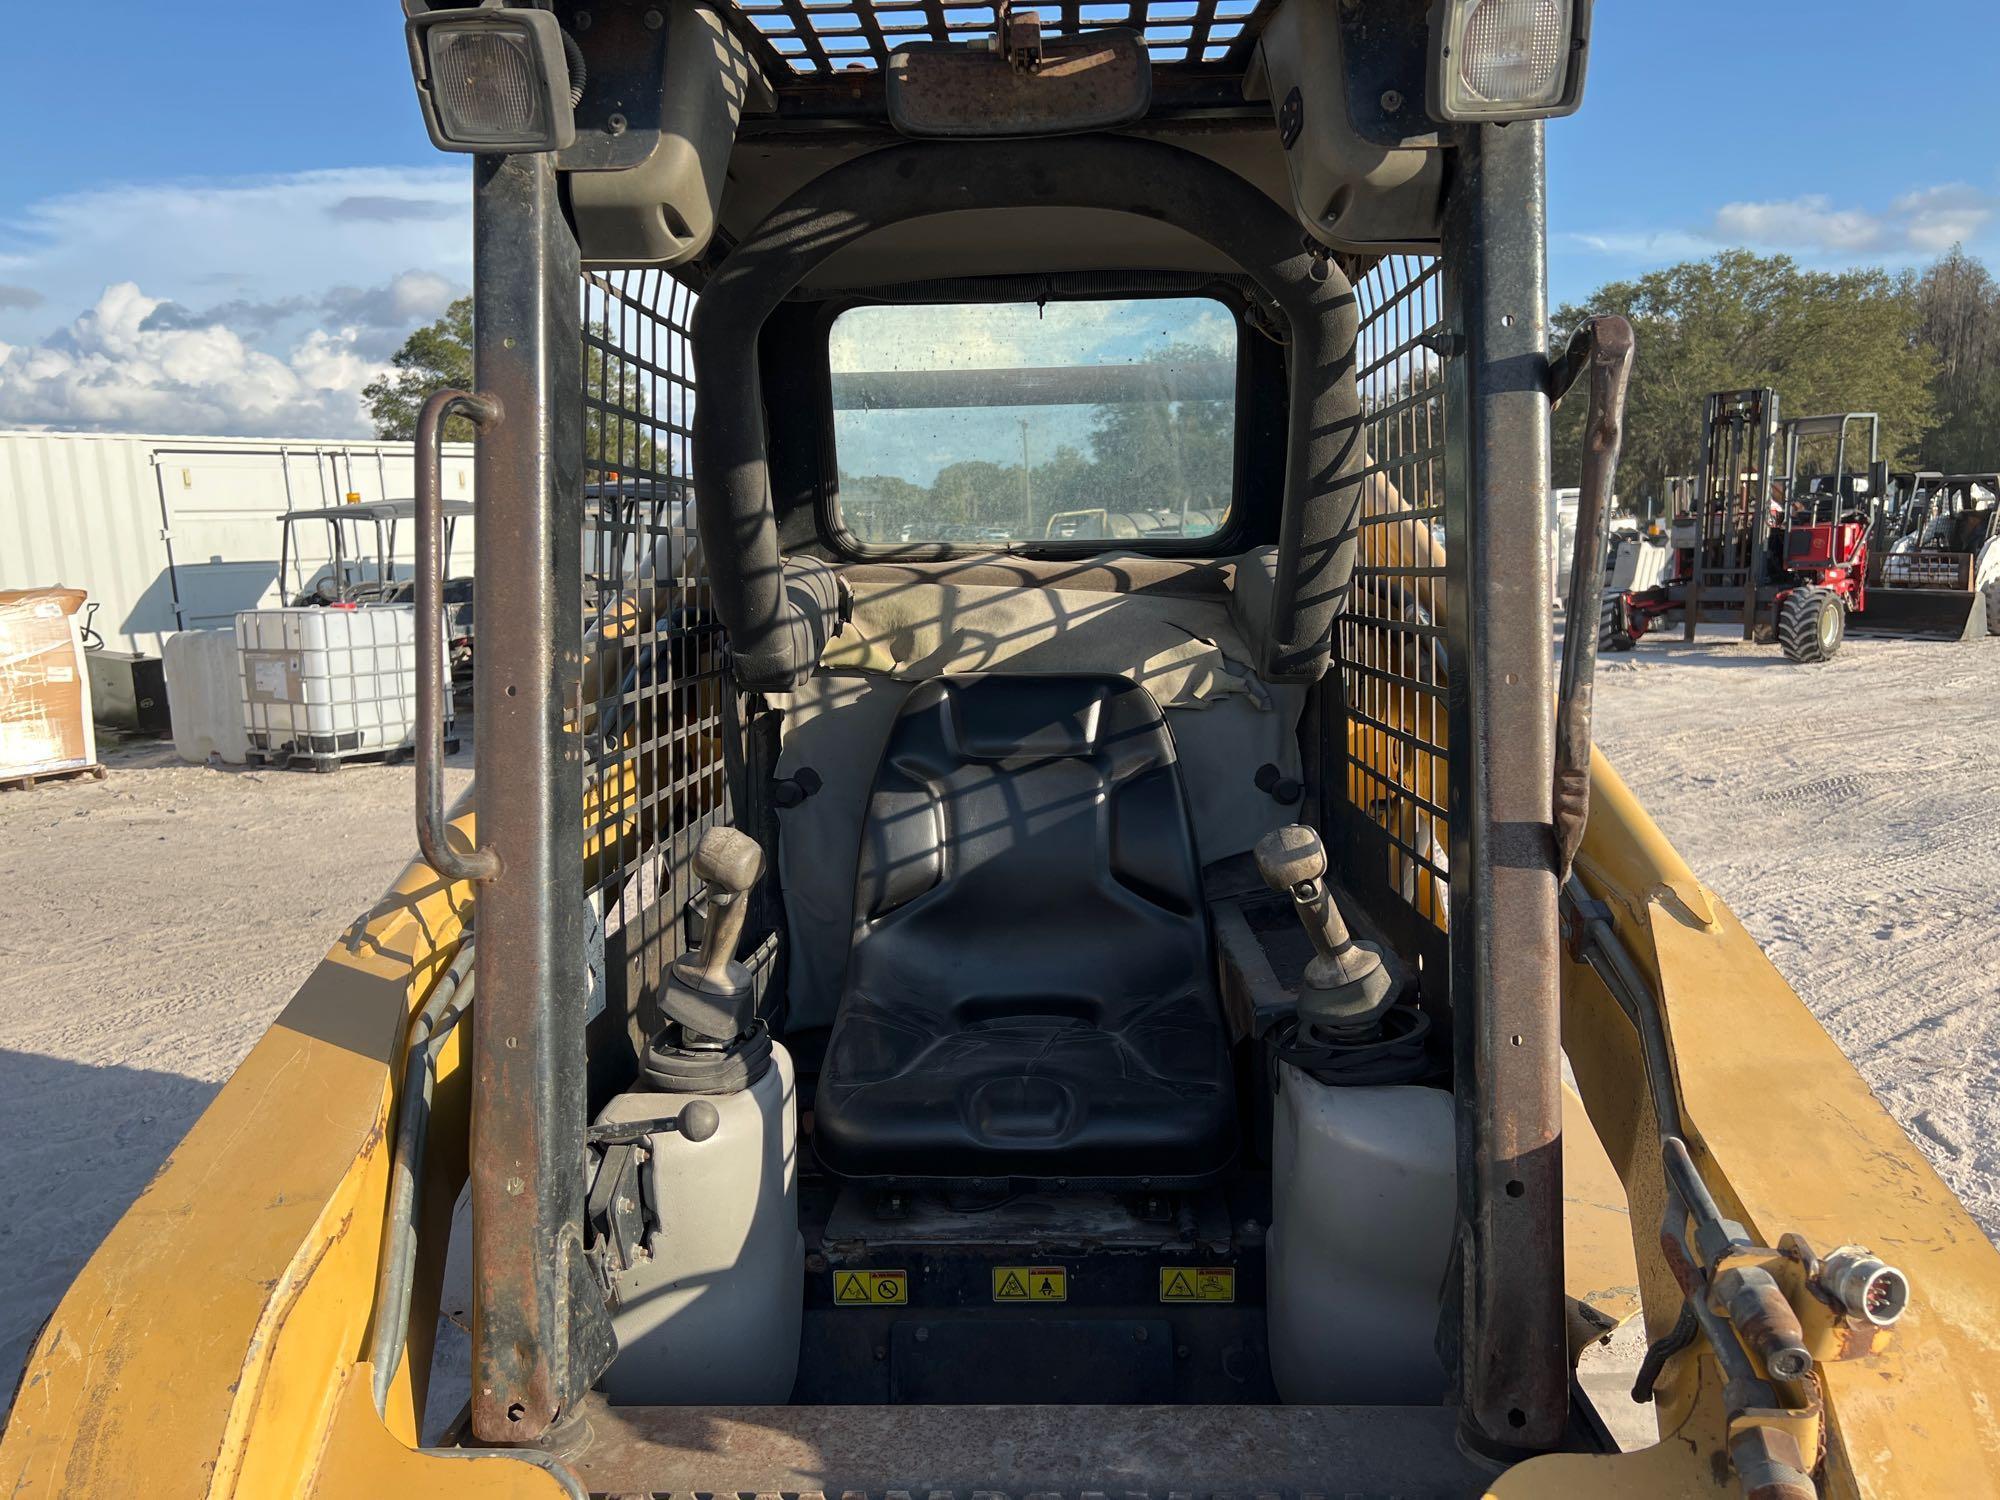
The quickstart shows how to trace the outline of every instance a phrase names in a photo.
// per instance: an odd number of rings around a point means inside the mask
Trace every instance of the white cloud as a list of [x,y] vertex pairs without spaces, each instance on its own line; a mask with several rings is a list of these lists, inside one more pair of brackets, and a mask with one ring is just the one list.
[[1970,242],[1980,234],[1995,215],[1996,199],[1965,184],[1952,184],[1928,188],[1898,197],[1891,210],[1903,219],[1909,244],[1915,249],[1938,252],[1948,251],[1953,245]]
[[112,285],[56,338],[35,347],[0,344],[0,407],[10,423],[85,429],[312,437],[365,436],[371,431],[358,393],[384,367],[358,349],[358,329],[313,329],[282,355],[259,349],[219,321],[185,327],[155,316],[165,303],[129,281]]
[[1814,193],[1790,198],[1727,203],[1698,228],[1618,229],[1599,231],[1558,231],[1552,238],[1554,268],[1560,290],[1583,278],[1602,278],[1589,262],[1602,258],[1636,270],[1710,256],[1724,246],[1745,246],[1764,252],[1786,252],[1814,265],[1849,265],[1868,262],[1905,266],[1924,262],[1960,243],[1975,247],[1992,226],[2000,198],[1965,183],[1948,183],[1905,192],[1879,212],[1837,203],[1830,195]]
[[1217,303],[1201,298],[1162,298],[1142,310],[1123,300],[955,305],[947,310],[919,305],[877,305],[856,309],[837,320],[829,339],[830,365],[837,372],[876,370],[933,370],[1042,367],[1129,361],[1172,343],[1192,343],[1227,353],[1235,347],[1236,325]]
[[1904,257],[1947,250],[1954,243],[1973,239],[1993,217],[1995,198],[1963,183],[1933,186],[1901,195],[1880,213],[1853,207],[1839,207],[1825,194],[1809,194],[1789,199],[1728,203],[1716,212],[1710,231],[1712,239],[1810,255]]
[[0,424],[307,437],[361,436],[371,431],[357,394],[412,328],[436,318],[470,280],[469,169],[455,165],[421,169],[356,168],[265,177],[96,187],[35,202],[0,223]]
[[392,329],[404,334],[414,326],[436,319],[459,293],[461,288],[447,277],[413,269],[399,274],[383,285],[361,289],[345,285],[332,288],[323,299],[325,310],[337,318],[369,328]]
[[1889,227],[1882,219],[1858,210],[1835,210],[1829,197],[1815,194],[1790,199],[1725,204],[1714,216],[1714,233],[1720,238],[1760,245],[1845,251],[1867,251],[1882,248],[1889,240]]
[[0,299],[0,340],[20,343],[44,340],[65,312],[92,305],[106,286],[134,280],[153,297],[178,305],[166,318],[181,319],[186,309],[212,310],[220,288],[236,311],[224,320],[243,330],[250,307],[274,310],[266,347],[289,348],[314,326],[358,320],[358,309],[327,309],[325,301],[343,289],[382,287],[410,272],[453,287],[469,283],[471,264],[469,167],[451,165],[421,169],[359,168],[306,172],[256,178],[101,186],[40,200],[0,223],[0,282],[34,290],[41,302]]
[[1712,242],[1703,237],[1679,230],[1635,231],[1616,230],[1600,232],[1564,231],[1555,236],[1559,244],[1578,247],[1594,254],[1632,260],[1663,261],[1701,256],[1713,251]]

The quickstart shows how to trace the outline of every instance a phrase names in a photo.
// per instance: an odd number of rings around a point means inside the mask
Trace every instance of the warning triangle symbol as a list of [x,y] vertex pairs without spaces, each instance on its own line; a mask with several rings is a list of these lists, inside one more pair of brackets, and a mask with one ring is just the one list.
[[837,1293],[837,1300],[848,1301],[868,1301],[868,1290],[858,1275],[850,1273],[840,1283]]
[[1192,1298],[1195,1290],[1184,1272],[1176,1272],[1168,1283],[1166,1294],[1169,1297],[1181,1297]]
[[1017,1274],[1010,1272],[1003,1280],[998,1295],[1004,1297],[1015,1297],[1024,1298],[1028,1295],[1027,1289]]

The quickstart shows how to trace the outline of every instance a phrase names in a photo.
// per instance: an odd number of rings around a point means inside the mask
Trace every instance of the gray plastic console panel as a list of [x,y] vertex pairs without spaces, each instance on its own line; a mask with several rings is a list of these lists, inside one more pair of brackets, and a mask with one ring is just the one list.
[[[1420,82],[1407,79],[1408,93],[1374,86],[1404,76],[1393,50],[1382,37],[1371,38],[1359,28],[1384,23],[1346,14],[1350,8],[1322,0],[1288,0],[1267,21],[1245,83],[1246,97],[1269,100],[1275,112],[1298,220],[1314,237],[1336,249],[1372,252],[1433,248],[1441,234],[1445,153],[1418,96]],[[1407,135],[1385,118],[1385,100],[1399,116],[1413,117]]]
[[745,47],[711,9],[683,0],[662,4],[667,32],[656,144],[642,162],[622,169],[573,171],[566,178],[583,261],[589,265],[674,267],[701,255],[714,235],[729,160],[746,97],[765,88]]

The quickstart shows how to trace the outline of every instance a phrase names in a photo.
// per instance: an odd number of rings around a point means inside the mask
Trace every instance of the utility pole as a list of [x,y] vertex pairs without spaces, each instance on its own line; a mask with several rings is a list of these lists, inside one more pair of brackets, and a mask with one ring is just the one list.
[[1033,537],[1033,509],[1029,457],[1028,432],[1028,420],[1021,417],[1018,421],[1021,435],[1022,455],[1023,528],[1021,535],[1024,539]]

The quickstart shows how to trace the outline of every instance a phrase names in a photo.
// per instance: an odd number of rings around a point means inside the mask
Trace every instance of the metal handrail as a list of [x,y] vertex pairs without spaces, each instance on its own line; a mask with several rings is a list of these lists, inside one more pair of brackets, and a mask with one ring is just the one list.
[[1590,376],[1581,483],[1557,703],[1554,791],[1554,818],[1560,876],[1567,876],[1582,840],[1588,813],[1592,736],[1593,680],[1609,530],[1610,506],[1624,430],[1624,416],[1636,344],[1631,326],[1625,318],[1608,314],[1586,320],[1573,335],[1560,361],[1550,368],[1548,393],[1557,405],[1587,370]]
[[482,433],[502,415],[500,402],[485,394],[447,388],[431,395],[420,412],[415,439],[416,549],[417,722],[415,739],[417,840],[425,859],[440,875],[457,880],[489,880],[499,873],[500,861],[492,849],[454,849],[446,838],[443,786],[443,756],[446,643],[444,637],[442,514],[442,435],[446,419],[461,415]]

